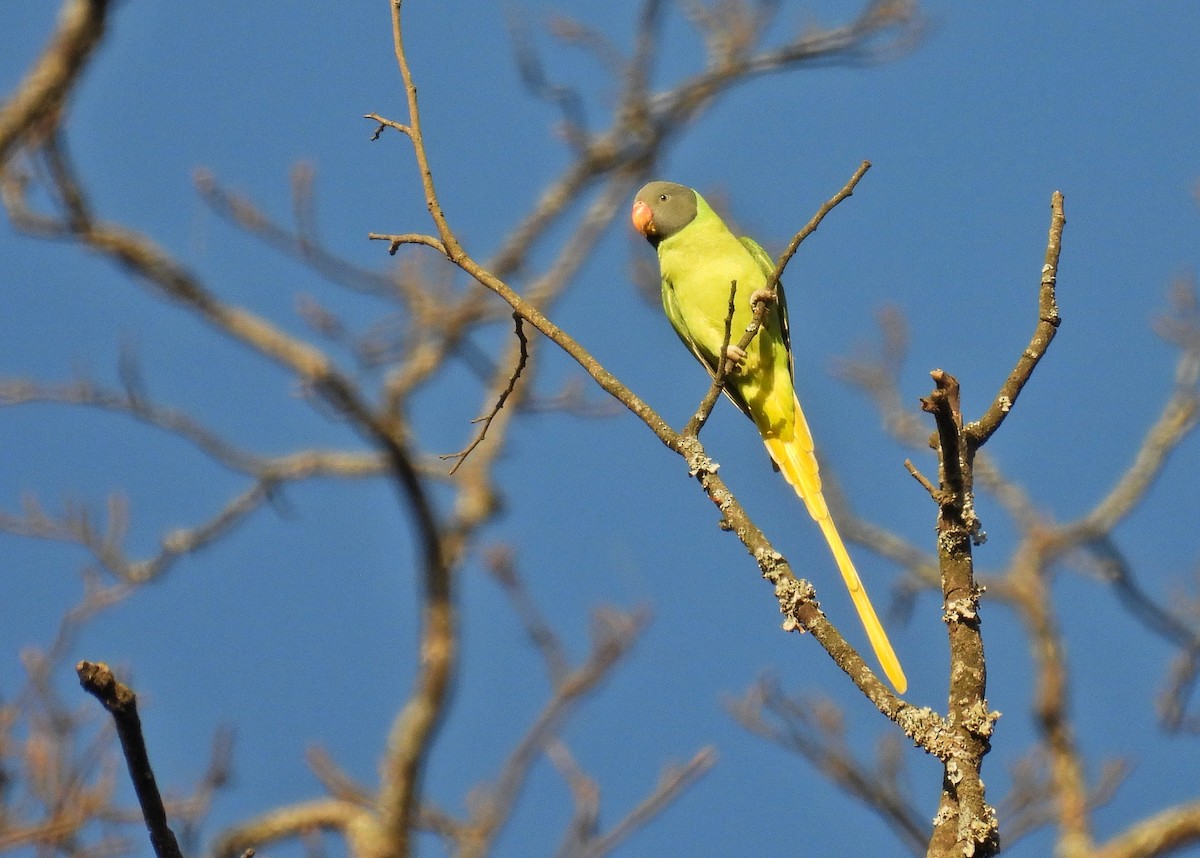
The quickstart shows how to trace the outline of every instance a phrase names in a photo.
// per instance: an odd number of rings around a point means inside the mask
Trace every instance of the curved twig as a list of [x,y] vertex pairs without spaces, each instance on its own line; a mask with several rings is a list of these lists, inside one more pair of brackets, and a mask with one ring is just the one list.
[[1062,193],[1055,190],[1051,200],[1051,221],[1040,285],[1038,304],[1038,322],[1029,344],[984,415],[967,429],[969,441],[976,448],[982,446],[1000,426],[1039,362],[1053,340],[1061,320],[1056,299],[1056,287],[1062,235],[1065,219]]
[[514,312],[513,317],[519,351],[516,364],[505,387],[501,392],[494,405],[485,416],[474,419],[473,423],[482,424],[475,437],[467,447],[457,453],[440,455],[439,458],[445,460],[454,459],[455,463],[449,472],[452,476],[465,460],[484,439],[492,422],[516,387],[529,358],[528,341],[523,329],[521,316]]

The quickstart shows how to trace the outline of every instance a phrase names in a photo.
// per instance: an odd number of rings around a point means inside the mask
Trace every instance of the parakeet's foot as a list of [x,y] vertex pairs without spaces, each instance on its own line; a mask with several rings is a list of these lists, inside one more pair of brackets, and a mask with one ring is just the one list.
[[750,295],[750,303],[752,307],[760,301],[768,305],[776,300],[776,295],[773,290],[761,289],[757,289]]
[[738,371],[746,359],[747,355],[746,351],[734,344],[729,344],[726,349],[727,371]]

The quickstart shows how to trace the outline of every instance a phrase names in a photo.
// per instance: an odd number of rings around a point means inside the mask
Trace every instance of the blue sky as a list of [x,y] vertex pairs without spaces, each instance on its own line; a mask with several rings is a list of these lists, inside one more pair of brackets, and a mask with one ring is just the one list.
[[[724,98],[669,149],[658,175],[723,195],[740,226],[776,250],[868,158],[875,167],[797,255],[787,280],[801,394],[823,456],[861,515],[931,548],[935,510],[901,465],[907,452],[886,438],[872,405],[830,375],[836,357],[870,353],[879,308],[897,306],[908,318],[913,344],[900,381],[909,403],[928,392],[934,366],[959,376],[968,417],[986,406],[1031,334],[1052,190],[1065,193],[1067,220],[1059,282],[1061,333],[989,452],[1058,521],[1087,511],[1122,472],[1171,387],[1176,353],[1150,330],[1170,282],[1197,266],[1200,101],[1195,64],[1200,8],[1187,2],[1143,4],[928,2],[926,35],[909,54],[880,66],[805,70],[751,82]],[[589,610],[649,604],[655,617],[630,658],[574,716],[564,737],[602,791],[604,824],[611,824],[654,786],[662,767],[713,743],[721,756],[715,770],[618,853],[624,855],[900,854],[883,824],[824,783],[805,763],[740,730],[723,705],[767,671],[787,689],[831,697],[845,707],[847,731],[867,748],[890,726],[855,693],[813,640],[781,634],[772,593],[681,464],[629,415],[593,420],[556,414],[521,417],[497,473],[506,507],[480,544],[510,543],[531,591],[577,658],[586,652]],[[408,146],[395,134],[371,144],[367,111],[404,119],[386,4],[189,4],[124,2],[75,102],[67,139],[104,217],[147,231],[224,296],[302,333],[294,296],[311,293],[362,329],[381,307],[330,285],[222,223],[194,194],[193,171],[202,167],[286,221],[289,167],[299,159],[314,163],[321,232],[330,247],[363,267],[392,264],[367,232],[428,229]],[[316,482],[289,488],[279,509],[266,511],[87,629],[72,655],[126,666],[139,690],[159,783],[181,786],[202,772],[214,728],[237,726],[236,783],[217,800],[211,831],[256,811],[321,794],[302,759],[306,744],[321,743],[351,773],[371,783],[387,727],[409,688],[415,639],[410,541],[388,485]],[[306,407],[288,377],[78,250],[20,237],[0,227],[0,373],[58,382],[80,373],[112,382],[122,348],[137,352],[149,393],[263,452],[361,444],[344,425]],[[405,12],[429,145],[448,216],[473,254],[484,259],[569,157],[554,131],[556,112],[521,88],[499,4],[413,3]],[[244,484],[179,441],[120,417],[42,405],[0,411],[0,508],[13,512],[28,491],[53,511],[72,499],[100,512],[110,491],[129,496],[132,550],[149,552],[165,530],[207,517]],[[1195,797],[1196,740],[1158,732],[1152,704],[1173,653],[1139,626],[1098,582],[1067,573],[1053,586],[1070,656],[1078,738],[1095,776],[1102,761],[1123,755],[1135,765],[1129,781],[1095,820],[1101,840],[1151,811]],[[496,585],[472,562],[461,583],[465,654],[450,717],[431,758],[428,785],[433,800],[459,811],[469,785],[491,777],[547,694],[539,663]],[[632,288],[629,260],[651,254],[619,218],[552,316],[668,419],[681,424],[708,384],[660,314]],[[854,637],[858,632],[819,535],[786,485],[772,473],[749,423],[723,403],[705,431],[708,448],[758,523],[817,587],[830,618]],[[4,536],[0,553],[0,694],[11,695],[21,679],[20,645],[49,641],[55,618],[80,595],[78,551]],[[1200,447],[1191,437],[1117,537],[1147,589],[1165,601],[1192,593],[1200,550],[1191,522]],[[1028,651],[1009,611],[984,600],[990,704],[1004,713],[984,773],[994,801],[1007,792],[1010,765],[1032,740]],[[922,595],[909,619],[888,624],[918,703],[944,709],[947,654],[938,598]],[[560,780],[540,763],[497,854],[551,855],[570,811]],[[460,448],[480,399],[470,375],[459,368],[417,400],[416,423],[432,453]],[[51,29],[52,9],[8,13],[0,40],[0,90],[10,90]],[[550,75],[581,86],[596,127],[605,126],[614,88],[593,61],[539,37]],[[556,13],[580,17],[627,47],[634,24],[618,4],[525,4],[534,24]],[[656,82],[660,88],[699,68],[698,39],[677,10],[671,13]],[[991,540],[976,553],[981,570],[1002,569],[1012,549],[1012,527],[987,497],[979,508]],[[941,769],[914,749],[906,756],[914,801],[933,816]],[[537,352],[539,389],[548,395],[582,373],[548,345]],[[852,552],[881,606],[898,570],[860,548]],[[851,3],[783,9],[781,30],[846,15]],[[1045,835],[1022,840],[1010,854],[1047,854]],[[506,330],[479,337],[493,352]]]

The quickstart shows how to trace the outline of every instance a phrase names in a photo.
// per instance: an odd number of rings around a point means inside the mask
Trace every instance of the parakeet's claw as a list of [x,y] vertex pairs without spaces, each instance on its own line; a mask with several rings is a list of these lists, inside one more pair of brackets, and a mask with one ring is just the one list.
[[760,301],[768,305],[776,300],[776,295],[773,290],[763,289],[757,289],[750,295],[750,303],[752,308]]
[[733,372],[739,370],[746,359],[747,355],[746,351],[734,344],[729,344],[726,349],[727,371]]

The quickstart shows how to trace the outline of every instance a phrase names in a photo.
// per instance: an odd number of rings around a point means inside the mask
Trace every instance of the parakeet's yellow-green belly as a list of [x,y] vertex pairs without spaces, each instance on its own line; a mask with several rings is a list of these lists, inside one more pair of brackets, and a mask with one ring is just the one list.
[[[737,343],[753,319],[751,295],[766,285],[766,276],[756,259],[719,221],[714,229],[691,230],[659,245],[664,308],[677,333],[712,370],[719,364],[732,285],[737,282],[730,342]],[[728,377],[728,386],[764,435],[790,438],[794,409],[789,355],[782,341],[778,313],[773,309],[765,319],[764,328],[751,344],[741,369]]]

